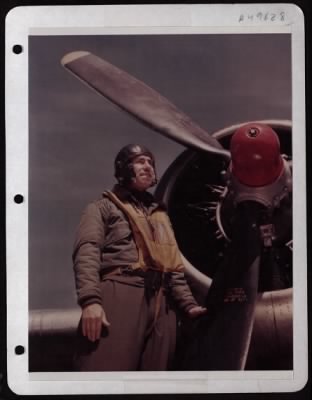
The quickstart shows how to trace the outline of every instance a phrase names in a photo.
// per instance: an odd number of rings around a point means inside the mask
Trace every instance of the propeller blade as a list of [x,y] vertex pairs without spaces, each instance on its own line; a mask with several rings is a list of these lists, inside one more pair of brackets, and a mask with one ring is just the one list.
[[217,272],[214,278],[206,300],[207,315],[199,320],[194,337],[194,343],[190,345],[190,349],[186,354],[185,364],[188,369],[211,370],[243,370],[246,363],[254,321],[256,303],[257,299],[260,262],[262,243],[259,230],[259,216],[263,207],[260,203],[248,201],[238,204],[233,223],[233,238],[224,264]]
[[122,70],[89,52],[81,51],[77,51],[66,54],[62,59],[61,62],[64,67],[89,86],[131,115],[153,129],[181,144],[212,153],[221,155],[229,161],[230,155],[228,151],[223,149],[221,145],[217,140],[196,124],[186,115],[164,97],[144,83]]

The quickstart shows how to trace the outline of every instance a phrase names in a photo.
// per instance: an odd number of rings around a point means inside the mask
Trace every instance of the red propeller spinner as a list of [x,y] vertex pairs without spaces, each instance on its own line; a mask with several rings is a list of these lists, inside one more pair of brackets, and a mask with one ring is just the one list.
[[260,123],[248,123],[240,127],[233,135],[231,141],[230,148],[232,159],[232,173],[240,182],[248,186],[258,187],[267,185],[273,183],[279,176],[283,169],[283,160],[280,153],[280,144],[278,136],[274,130],[267,125]]

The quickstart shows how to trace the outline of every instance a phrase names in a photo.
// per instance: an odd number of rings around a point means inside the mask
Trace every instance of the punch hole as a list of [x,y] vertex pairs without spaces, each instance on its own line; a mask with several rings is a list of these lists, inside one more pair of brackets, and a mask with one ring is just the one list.
[[15,347],[15,353],[16,355],[20,355],[24,354],[25,350],[24,346],[20,345],[19,345]]
[[23,47],[20,45],[14,45],[12,49],[13,53],[16,54],[21,54],[23,51]]
[[14,201],[15,203],[20,204],[24,201],[24,197],[20,194],[18,194],[14,196]]

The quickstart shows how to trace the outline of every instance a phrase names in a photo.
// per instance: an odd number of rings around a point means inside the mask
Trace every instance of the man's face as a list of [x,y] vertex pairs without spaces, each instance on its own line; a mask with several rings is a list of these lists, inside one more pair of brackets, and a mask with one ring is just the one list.
[[139,155],[132,160],[132,163],[135,176],[132,180],[130,187],[137,190],[142,191],[146,190],[154,184],[155,178],[155,174],[151,157],[144,155]]

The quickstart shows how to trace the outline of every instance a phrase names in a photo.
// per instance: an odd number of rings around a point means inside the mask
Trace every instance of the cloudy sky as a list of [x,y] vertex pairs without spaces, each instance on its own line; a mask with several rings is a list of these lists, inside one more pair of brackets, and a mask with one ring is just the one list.
[[30,309],[43,308],[74,307],[76,303],[71,257],[74,234],[82,211],[88,202],[99,197],[100,193],[114,184],[113,171],[113,160],[119,149],[127,143],[136,142],[146,145],[154,151],[156,157],[159,177],[185,148],[142,125],[81,83],[61,66],[60,60],[68,52],[79,50],[92,52],[139,78],[165,96],[210,133],[238,122],[263,119],[291,119],[291,89],[290,34],[263,34],[211,35],[127,35],[113,36],[105,35],[89,36],[31,36],[29,42],[29,242],[29,275]]

